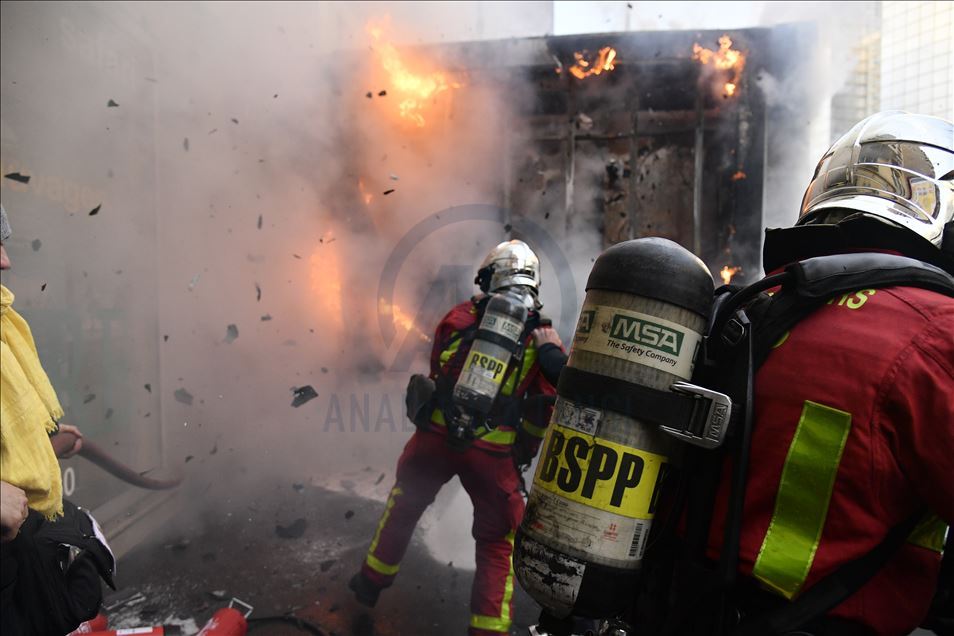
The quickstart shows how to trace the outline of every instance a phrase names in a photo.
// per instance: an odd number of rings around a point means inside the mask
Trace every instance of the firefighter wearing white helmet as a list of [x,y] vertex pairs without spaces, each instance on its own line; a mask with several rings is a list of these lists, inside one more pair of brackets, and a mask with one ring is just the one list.
[[360,572],[348,583],[359,601],[373,607],[381,590],[392,584],[418,519],[447,481],[457,475],[474,504],[473,532],[476,542],[476,569],[472,592],[469,634],[479,636],[510,633],[514,578],[511,562],[514,534],[524,512],[520,464],[528,464],[538,449],[549,420],[555,390],[540,359],[545,348],[555,350],[559,364],[566,361],[559,341],[537,347],[540,319],[538,297],[540,278],[539,259],[525,242],[513,240],[495,246],[480,265],[476,281],[482,293],[454,307],[436,327],[429,374],[413,376],[408,386],[408,416],[418,426],[398,461],[396,480]]
[[[938,578],[948,526],[954,522],[954,484],[950,471],[954,449],[954,232],[954,127],[949,120],[895,111],[875,114],[858,123],[823,155],[807,188],[795,227],[766,231],[763,261],[769,280],[761,289],[781,284],[763,306],[786,330],[766,345],[755,379],[748,475],[738,489],[725,477],[718,484],[711,523],[705,532],[686,531],[701,538],[699,565],[734,574],[742,582],[714,593],[698,575],[671,594],[690,603],[705,596],[725,599],[713,622],[703,607],[677,604],[668,611],[669,634],[720,634],[903,635],[920,626],[952,625],[950,576]],[[814,290],[817,300],[809,307],[791,289]],[[787,306],[790,323],[772,311]],[[760,327],[757,314],[750,312],[757,340]],[[791,310],[800,303],[808,309],[800,313]],[[775,304],[785,295],[792,304]]]

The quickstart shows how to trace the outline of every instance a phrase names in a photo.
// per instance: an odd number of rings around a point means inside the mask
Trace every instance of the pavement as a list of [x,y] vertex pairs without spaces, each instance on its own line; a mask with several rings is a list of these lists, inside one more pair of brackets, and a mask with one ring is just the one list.
[[[253,607],[252,619],[290,614],[316,624],[328,636],[466,635],[473,570],[448,562],[446,547],[439,561],[424,543],[425,531],[417,529],[395,584],[383,593],[374,610],[359,605],[347,588],[348,579],[358,570],[383,509],[382,496],[391,485],[369,468],[347,478],[323,485],[301,484],[278,486],[274,495],[240,503],[200,517],[178,529],[160,529],[148,543],[140,545],[119,561],[117,578],[118,592],[107,594],[106,603],[111,629],[163,624],[179,626],[186,635],[194,633],[218,610],[235,597]],[[531,599],[516,586],[513,634],[525,634],[540,612]],[[289,625],[252,622],[248,633],[286,635],[307,633]],[[472,545],[462,547],[461,562],[473,562]]]

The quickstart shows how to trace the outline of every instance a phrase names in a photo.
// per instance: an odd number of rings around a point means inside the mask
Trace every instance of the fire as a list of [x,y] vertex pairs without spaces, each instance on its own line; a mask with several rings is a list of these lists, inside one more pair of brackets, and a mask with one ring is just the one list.
[[416,325],[412,317],[406,313],[397,304],[390,304],[383,298],[379,298],[379,313],[383,315],[387,315],[389,308],[395,326],[403,328],[407,332],[414,331],[421,340],[429,343],[432,341],[431,337],[419,329]]
[[741,170],[738,170],[737,172],[732,175],[731,180],[733,182],[745,179],[747,178],[747,176],[745,172]]
[[423,112],[429,102],[445,91],[462,87],[445,73],[439,71],[421,72],[413,72],[393,44],[383,39],[384,27],[368,25],[367,30],[374,42],[373,47],[390,83],[387,94],[398,99],[398,111],[401,117],[408,120],[422,128],[426,123]]
[[[568,69],[571,74],[578,79],[584,79],[592,75],[599,75],[604,72],[608,72],[615,69],[615,61],[617,54],[616,50],[608,46],[600,49],[598,53],[595,57],[590,55],[589,51],[575,52],[574,54],[575,64]],[[557,69],[558,74],[561,69]]]
[[358,184],[359,191],[365,205],[370,205],[373,199],[373,194],[367,191],[365,186],[363,180],[359,179]]
[[746,56],[742,51],[731,49],[733,43],[729,35],[724,35],[719,38],[719,49],[715,51],[706,48],[697,43],[693,44],[693,59],[704,65],[712,65],[716,70],[731,72],[731,78],[724,84],[723,88],[726,96],[731,97],[736,93],[746,61]]
[[729,285],[733,277],[743,269],[740,267],[731,267],[727,265],[722,268],[720,274],[724,285]]
[[311,290],[315,293],[319,303],[322,326],[326,328],[331,334],[341,334],[343,330],[342,280],[336,246],[328,245],[334,242],[335,238],[331,232],[327,232],[320,239],[309,259]]

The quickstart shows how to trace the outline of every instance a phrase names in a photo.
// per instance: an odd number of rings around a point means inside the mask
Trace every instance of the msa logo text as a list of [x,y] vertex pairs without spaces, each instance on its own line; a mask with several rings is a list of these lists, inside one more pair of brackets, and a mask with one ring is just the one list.
[[625,315],[615,314],[612,319],[610,337],[615,339],[646,346],[678,356],[682,346],[683,334],[658,324]]

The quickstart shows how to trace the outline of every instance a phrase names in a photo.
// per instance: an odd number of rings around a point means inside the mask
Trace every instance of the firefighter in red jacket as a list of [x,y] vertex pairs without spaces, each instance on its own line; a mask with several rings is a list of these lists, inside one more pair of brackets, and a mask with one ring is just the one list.
[[[926,289],[900,286],[856,291],[835,298],[796,324],[778,343],[756,375],[752,450],[745,494],[739,565],[752,590],[740,611],[768,607],[782,599],[792,600],[839,567],[874,550],[892,529],[923,510],[923,517],[905,543],[867,584],[803,631],[812,634],[909,634],[925,618],[934,593],[947,526],[954,521],[954,298]],[[954,273],[954,131],[951,121],[899,112],[885,112],[864,119],[833,145],[820,162],[805,195],[796,227],[766,232],[764,264],[767,273],[808,257],[862,251],[888,252],[915,258]],[[709,539],[709,557],[719,558],[729,485],[721,483]]]
[[[556,394],[551,381],[560,370],[548,368],[565,362],[562,346],[552,330],[532,328],[539,323],[537,295],[540,283],[539,260],[525,243],[515,240],[499,244],[484,260],[476,281],[487,295],[509,290],[521,293],[532,304],[520,347],[509,364],[491,417],[494,427],[480,431],[466,449],[454,449],[448,443],[447,413],[451,391],[466,359],[489,296],[481,294],[453,308],[436,328],[429,375],[437,389],[398,461],[396,480],[362,567],[349,583],[359,602],[373,607],[381,590],[392,583],[418,520],[444,484],[457,474],[474,505],[473,535],[476,541],[476,569],[471,598],[470,635],[479,636],[510,632],[514,578],[512,566],[513,537],[526,507],[521,489],[522,478],[517,466],[530,463],[544,435],[553,402],[545,399]],[[520,408],[535,402],[536,408]]]

